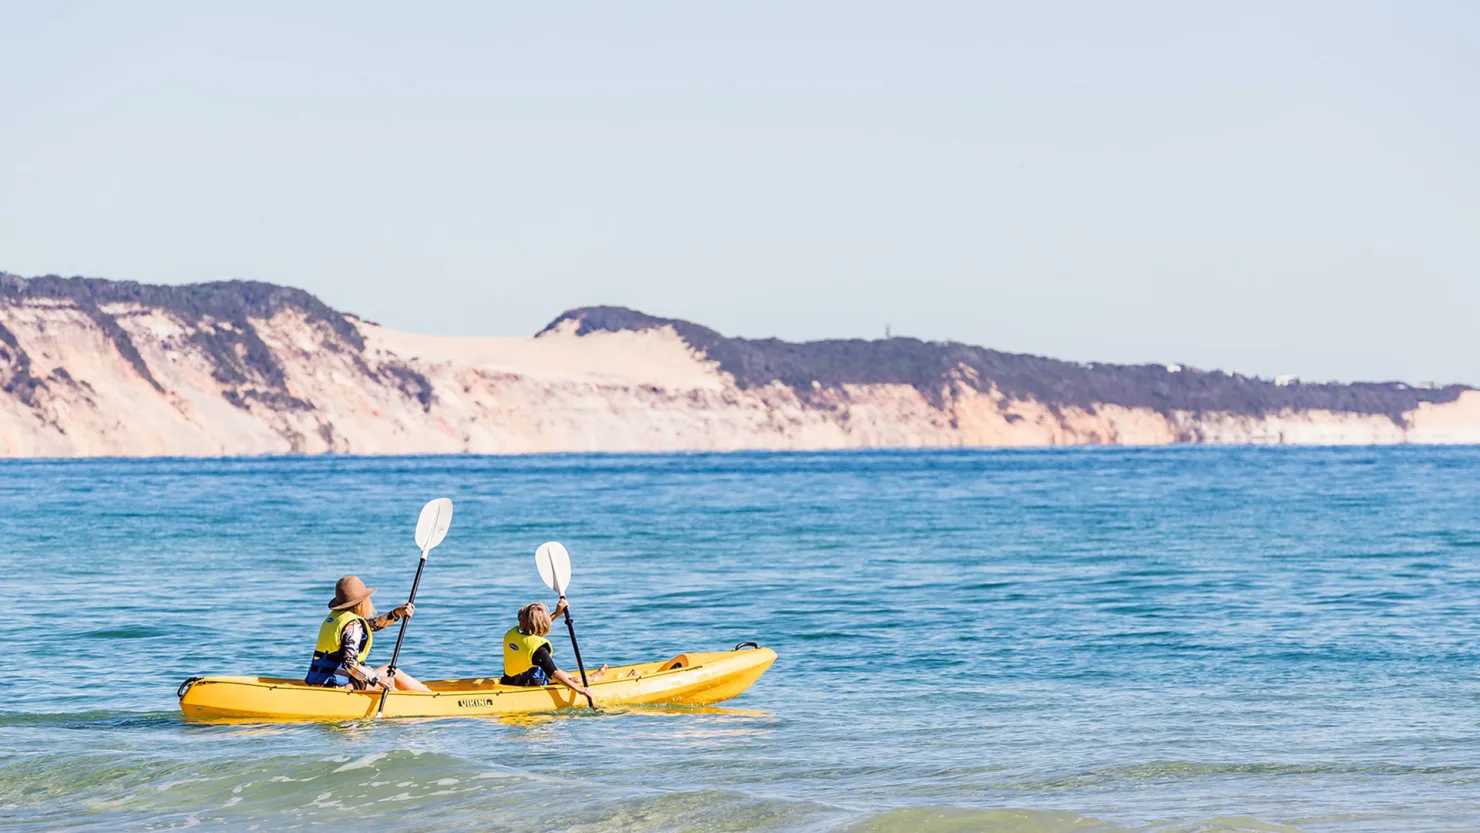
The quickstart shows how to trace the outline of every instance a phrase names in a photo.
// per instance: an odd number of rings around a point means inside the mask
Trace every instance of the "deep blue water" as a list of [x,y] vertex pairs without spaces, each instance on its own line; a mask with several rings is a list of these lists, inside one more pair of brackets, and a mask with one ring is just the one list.
[[[0,824],[19,829],[167,828],[200,822],[266,830],[363,820],[365,829],[508,830],[1480,830],[1480,449],[1173,449],[689,455],[0,462]],[[498,638],[523,602],[549,598],[534,569],[534,547],[557,538],[573,553],[572,603],[588,661],[636,662],[753,639],[777,649],[781,659],[755,687],[720,711],[661,709],[520,718],[275,726],[185,724],[176,709],[176,684],[199,673],[301,675],[335,578],[352,571],[377,588],[382,610],[404,598],[417,564],[411,533],[422,502],[446,494],[457,504],[451,533],[428,563],[402,665],[422,678],[487,674],[498,667]],[[393,636],[381,636],[376,657],[387,660]]]

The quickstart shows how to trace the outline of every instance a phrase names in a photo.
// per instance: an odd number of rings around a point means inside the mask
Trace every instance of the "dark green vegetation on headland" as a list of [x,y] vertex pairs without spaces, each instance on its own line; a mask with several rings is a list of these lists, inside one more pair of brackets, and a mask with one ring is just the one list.
[[1186,368],[1174,372],[1163,365],[1082,364],[952,342],[930,342],[900,337],[881,340],[842,339],[795,343],[772,339],[731,338],[691,322],[656,317],[621,307],[599,306],[570,310],[554,320],[541,332],[547,332],[567,321],[577,321],[577,333],[645,330],[670,326],[691,346],[734,376],[740,386],[754,389],[778,380],[806,395],[820,387],[831,391],[848,384],[896,384],[912,386],[939,408],[954,382],[982,392],[995,388],[1009,399],[1031,399],[1053,408],[1076,407],[1092,411],[1097,405],[1108,404],[1159,411],[1222,412],[1259,417],[1288,410],[1317,410],[1384,415],[1402,425],[1405,413],[1424,403],[1452,402],[1468,387],[1416,388],[1400,383],[1294,383],[1283,385],[1254,377]]

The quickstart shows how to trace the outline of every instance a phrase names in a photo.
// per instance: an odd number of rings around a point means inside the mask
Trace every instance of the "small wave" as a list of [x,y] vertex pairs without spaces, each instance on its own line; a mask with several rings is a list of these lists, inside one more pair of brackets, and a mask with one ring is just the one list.
[[1119,782],[1146,782],[1245,774],[1268,775],[1357,774],[1378,775],[1419,774],[1425,775],[1470,772],[1473,767],[1379,764],[1283,764],[1259,762],[1241,763],[1212,763],[1177,761],[1151,761],[1142,764],[1103,768],[1053,779],[1001,785],[1007,789],[1035,792],[1041,790],[1060,791]]
[[133,626],[127,627],[95,630],[85,634],[87,638],[108,639],[145,639],[161,637],[170,635],[164,629],[147,626]]
[[12,727],[29,726],[52,726],[64,728],[99,729],[137,728],[148,726],[174,725],[180,721],[178,711],[154,712],[141,712],[106,710],[92,710],[81,712],[34,713],[0,713],[0,726]]
[[[725,830],[797,830],[827,819],[840,820],[838,809],[813,802],[763,798],[730,791],[696,790],[674,792],[604,786],[589,780],[546,776],[507,768],[488,770],[487,765],[431,752],[397,750],[350,756],[297,755],[223,759],[215,761],[139,760],[123,755],[64,756],[27,754],[0,761],[0,807],[62,827],[106,821],[105,829],[186,826],[193,823],[237,825],[250,821],[271,829],[368,821],[376,827],[394,819],[414,818],[429,827],[446,830],[509,829],[607,831],[665,831],[681,829],[712,829],[718,819]],[[558,819],[547,814],[551,806],[560,807]]]
[[1129,833],[1135,829],[1151,833],[1299,833],[1298,829],[1249,817],[1219,817],[1187,823],[1130,828],[1068,812],[1013,809],[974,809],[955,807],[920,807],[887,811],[845,827],[845,833]]
[[388,753],[371,753],[349,762],[345,763],[333,770],[336,773],[371,767],[377,762],[387,757]]

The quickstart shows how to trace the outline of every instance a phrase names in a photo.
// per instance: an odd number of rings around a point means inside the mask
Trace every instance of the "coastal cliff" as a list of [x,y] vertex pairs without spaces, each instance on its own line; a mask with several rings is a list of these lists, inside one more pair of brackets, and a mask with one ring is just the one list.
[[82,278],[0,276],[0,457],[183,455],[483,453],[1202,443],[1336,444],[1480,442],[1480,392],[1463,386],[1415,387],[1397,383],[1310,384],[1164,365],[1081,364],[957,344],[903,338],[796,343],[730,338],[698,325],[608,306],[571,310],[528,338],[446,338],[396,332],[332,309],[302,290],[243,280],[172,287]]

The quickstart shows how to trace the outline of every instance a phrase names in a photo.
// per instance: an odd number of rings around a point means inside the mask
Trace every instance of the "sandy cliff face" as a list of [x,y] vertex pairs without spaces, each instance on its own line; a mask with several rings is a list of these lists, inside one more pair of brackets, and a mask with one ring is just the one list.
[[[896,367],[893,354],[864,353],[860,371],[833,347],[822,359],[797,357],[799,345],[728,340],[693,325],[643,317],[633,326],[591,326],[590,316],[571,313],[534,338],[453,339],[401,333],[336,314],[302,293],[264,285],[210,285],[181,289],[107,283],[34,283],[6,276],[0,308],[0,456],[185,456],[339,452],[359,454],[632,451],[1118,444],[1148,445],[1180,442],[1349,444],[1480,442],[1480,391],[1463,390],[1417,395],[1402,386],[1344,396],[1313,390],[1310,399],[1338,407],[1279,407],[1288,393],[1238,379],[1238,402],[1222,409],[1205,407],[1209,397],[1230,397],[1217,379],[1121,368],[1090,376],[1055,401],[1022,369],[1074,378],[1068,364],[998,353],[956,361],[952,351],[937,375],[876,379],[875,366]],[[1106,379],[1151,378],[1149,405],[1113,392]],[[909,356],[935,356],[923,342],[902,344]],[[1179,396],[1198,408],[1177,407]]]

